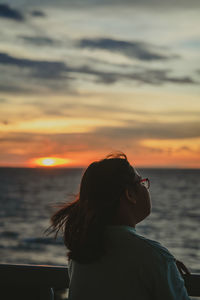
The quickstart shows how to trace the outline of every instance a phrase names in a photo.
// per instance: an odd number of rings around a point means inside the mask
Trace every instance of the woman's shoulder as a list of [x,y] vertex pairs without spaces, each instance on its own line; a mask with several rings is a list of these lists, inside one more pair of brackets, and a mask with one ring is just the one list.
[[[162,258],[169,260],[173,260],[175,259],[173,255],[172,255],[168,249],[159,242],[148,238],[139,234],[135,231],[136,232],[132,231],[132,234],[134,234],[139,243],[143,244],[144,248],[146,248],[147,251],[152,253],[152,256],[159,256]],[[149,251],[150,250],[152,251]]]
[[140,239],[150,247],[151,247],[153,251],[162,256],[163,256],[168,259],[174,259],[174,257],[167,248],[160,243],[160,242],[153,240],[147,238],[143,236],[137,235]]
[[124,226],[109,226],[108,229],[109,231],[115,239],[118,238],[119,245],[121,243],[123,243],[125,247],[126,246],[130,247],[135,252],[142,253],[140,254],[144,256],[148,255],[149,259],[150,257],[154,258],[156,257],[158,258],[170,260],[174,259],[173,255],[170,252],[170,251],[159,242],[148,238],[141,235],[132,227],[123,225]]

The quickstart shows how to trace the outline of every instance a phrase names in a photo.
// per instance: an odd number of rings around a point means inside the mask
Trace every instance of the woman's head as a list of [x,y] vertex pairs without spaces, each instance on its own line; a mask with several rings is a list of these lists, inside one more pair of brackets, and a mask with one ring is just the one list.
[[121,153],[117,153],[108,156],[104,159],[94,162],[88,166],[84,173],[81,181],[79,195],[75,201],[68,203],[52,216],[52,225],[57,232],[61,227],[64,227],[64,238],[66,246],[70,251],[68,255],[69,257],[81,262],[94,260],[101,256],[103,251],[103,236],[106,225],[111,224],[129,224],[133,226],[145,218],[150,212],[150,201],[149,194],[145,187],[140,183],[141,178],[135,169],[129,163],[125,154]]
[[[86,212],[85,219],[89,222],[92,218],[97,220],[103,224],[110,224],[114,222],[130,224],[136,224],[143,220],[151,212],[151,206],[149,192],[141,182],[141,177],[133,167],[129,163],[125,154],[121,153],[107,156],[105,159],[92,163],[86,170],[82,178],[80,189],[80,194],[79,198],[81,210]],[[128,214],[124,215],[126,207]]]
[[119,154],[117,155],[109,156],[102,160],[94,162],[87,168],[83,176],[81,181],[79,199],[80,203],[80,207],[93,213],[94,217],[104,218],[103,222],[106,222],[106,217],[112,216],[119,205],[120,199],[127,188],[131,186],[135,180],[136,174],[134,170],[130,165],[125,155]]

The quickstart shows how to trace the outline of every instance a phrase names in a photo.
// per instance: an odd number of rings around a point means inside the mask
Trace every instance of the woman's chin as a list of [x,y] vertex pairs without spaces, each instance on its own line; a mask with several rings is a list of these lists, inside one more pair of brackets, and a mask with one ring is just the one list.
[[149,208],[147,212],[146,210],[146,213],[137,217],[136,220],[136,224],[140,223],[141,222],[148,217],[151,213],[151,208]]

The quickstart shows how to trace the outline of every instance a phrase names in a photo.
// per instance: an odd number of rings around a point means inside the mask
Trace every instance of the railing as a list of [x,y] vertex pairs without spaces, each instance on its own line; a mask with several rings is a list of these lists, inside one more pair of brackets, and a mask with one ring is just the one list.
[[[5,300],[48,300],[56,300],[55,292],[59,290],[67,289],[69,285],[69,281],[67,269],[66,267],[56,266],[30,265],[0,264],[0,299]],[[200,275],[196,274],[192,274],[190,275],[184,275],[185,285],[190,296],[200,296]]]

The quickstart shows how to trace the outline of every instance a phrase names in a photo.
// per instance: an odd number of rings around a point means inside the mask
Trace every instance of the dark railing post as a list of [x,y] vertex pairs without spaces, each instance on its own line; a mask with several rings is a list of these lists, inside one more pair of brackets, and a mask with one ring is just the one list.
[[[57,291],[67,289],[69,286],[69,280],[68,276],[67,267],[52,266],[30,265],[22,265],[0,264],[0,299],[5,300],[11,300],[15,299],[26,300],[54,300],[54,291]],[[184,275],[185,284],[189,295],[196,297],[200,296],[200,275],[196,274],[189,275]]]
[[190,275],[183,275],[183,276],[185,283],[186,288],[189,295],[192,296],[196,297],[200,297],[200,275],[198,274],[192,274]]
[[69,280],[68,277],[67,268],[65,267],[50,266],[30,265],[18,265],[4,264],[0,264],[0,299],[5,300],[11,300],[15,299],[26,300],[54,300],[54,289],[56,290],[67,289]]
[[23,300],[54,300],[54,292],[53,288],[44,288],[32,287],[28,287],[28,288],[24,286],[16,287],[11,287],[1,287],[0,295],[0,299],[5,300],[12,300],[16,299]]

